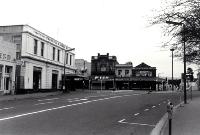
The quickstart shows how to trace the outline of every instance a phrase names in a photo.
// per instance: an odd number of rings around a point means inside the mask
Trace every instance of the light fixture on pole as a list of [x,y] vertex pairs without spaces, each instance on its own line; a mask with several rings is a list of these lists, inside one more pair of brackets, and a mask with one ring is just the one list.
[[172,91],[174,91],[174,86],[173,73],[173,53],[174,49],[172,47],[170,50],[172,53]]
[[72,51],[76,49],[74,48],[70,48],[72,49],[64,50],[64,74],[63,81],[63,85],[64,89],[63,87],[63,92],[69,92],[66,88],[66,72],[65,74],[66,66],[66,53]]
[[[185,34],[183,31],[183,51],[184,59],[183,57],[184,61],[183,59],[184,63],[184,78],[183,76],[184,82],[184,104],[188,103],[187,102],[187,98],[186,87],[186,57],[185,52],[186,54],[185,48],[186,50],[185,45],[185,41],[186,43],[185,38]],[[183,27],[183,30],[185,30],[185,24],[181,22],[166,21],[167,24],[178,25]]]

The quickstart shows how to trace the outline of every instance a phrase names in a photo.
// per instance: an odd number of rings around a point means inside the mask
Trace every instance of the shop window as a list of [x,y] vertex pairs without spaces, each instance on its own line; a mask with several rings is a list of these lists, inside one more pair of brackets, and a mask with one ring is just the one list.
[[66,53],[66,64],[68,64],[68,55],[70,54]]

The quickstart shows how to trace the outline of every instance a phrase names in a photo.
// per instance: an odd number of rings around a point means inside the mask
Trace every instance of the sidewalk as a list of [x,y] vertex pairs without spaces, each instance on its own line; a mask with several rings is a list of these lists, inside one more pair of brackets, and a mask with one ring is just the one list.
[[[190,100],[189,99],[188,104],[184,104],[184,107],[178,107],[173,117],[172,122],[172,135],[199,135],[200,133],[200,101],[200,97],[198,97],[192,100]],[[169,122],[167,122],[165,127],[162,133],[160,134],[165,135],[169,135],[168,130],[169,130],[168,123]]]
[[0,95],[0,102],[3,101],[8,101],[15,100],[26,99],[39,98],[44,97],[58,95],[63,93],[61,91],[57,91],[55,92],[51,92],[41,93],[41,92],[29,94],[14,95]]

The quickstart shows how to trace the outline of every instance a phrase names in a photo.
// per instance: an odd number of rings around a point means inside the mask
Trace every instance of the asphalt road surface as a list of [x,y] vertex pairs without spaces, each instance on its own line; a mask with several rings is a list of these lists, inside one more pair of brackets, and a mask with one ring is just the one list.
[[0,135],[148,135],[157,123],[166,112],[166,106],[169,100],[176,105],[180,102],[180,94],[176,93],[155,93],[147,94],[147,92],[133,91],[125,91],[123,92],[106,92],[92,93],[66,94],[57,96],[53,96],[39,99],[27,99],[15,101],[8,101],[0,103]]

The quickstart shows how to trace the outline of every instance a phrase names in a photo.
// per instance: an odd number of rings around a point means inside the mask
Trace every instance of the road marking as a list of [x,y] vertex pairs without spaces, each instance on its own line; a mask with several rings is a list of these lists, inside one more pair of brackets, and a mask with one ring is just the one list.
[[36,100],[40,102],[42,101],[46,101],[60,99],[58,98],[49,98],[51,99],[48,99]]
[[75,102],[89,100],[85,98],[85,99],[72,100],[68,101],[69,102]]
[[145,109],[144,111],[149,111],[149,109]]
[[162,104],[157,104],[160,106]]
[[10,107],[6,108],[1,108],[0,111],[4,110],[13,109],[15,107]]
[[46,103],[42,103],[34,104],[35,105],[41,105],[53,103],[55,102],[44,102]]
[[134,125],[147,126],[155,127],[156,125],[147,124],[141,123],[133,123],[125,122],[126,119],[121,119],[123,120],[118,121],[119,123],[126,124]]
[[[86,104],[94,102],[106,100],[118,98],[123,97],[129,96],[127,95],[123,95],[125,96],[117,96],[106,98],[99,99],[87,101],[79,103],[76,103],[68,105],[61,106],[52,108],[50,108],[38,111],[26,113],[21,114],[8,117],[2,118],[0,118],[0,121],[3,121],[12,119],[21,117],[31,115],[40,113],[49,111],[61,109],[69,107],[76,106],[84,104]],[[130,96],[132,96],[132,95],[128,95]]]
[[134,116],[136,116],[140,114],[141,113],[135,113]]
[[152,106],[152,108],[155,108],[157,106]]

